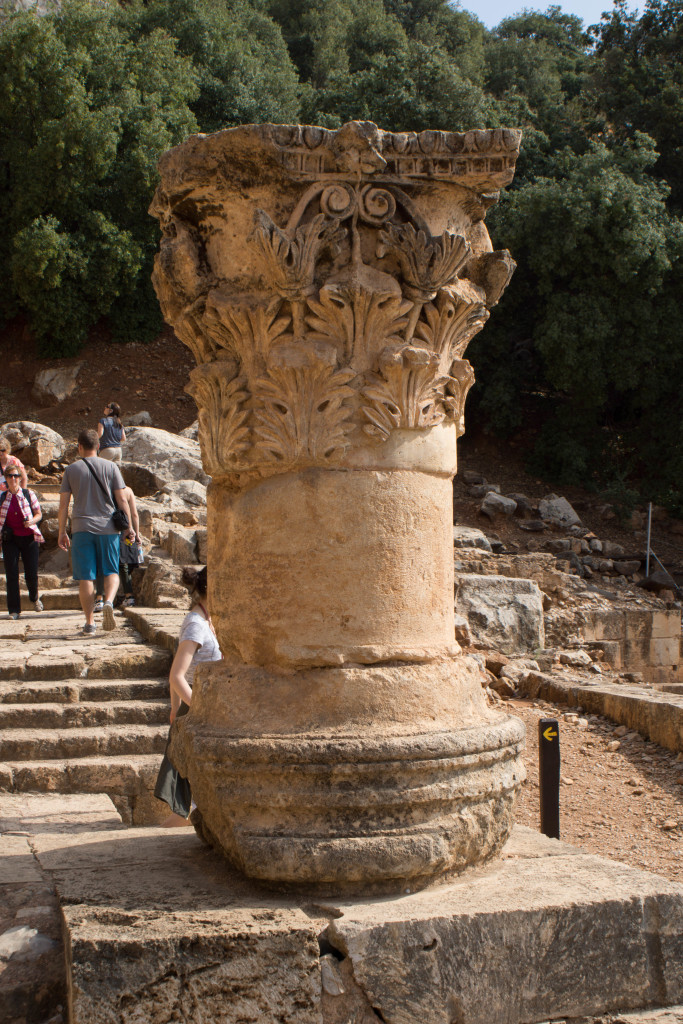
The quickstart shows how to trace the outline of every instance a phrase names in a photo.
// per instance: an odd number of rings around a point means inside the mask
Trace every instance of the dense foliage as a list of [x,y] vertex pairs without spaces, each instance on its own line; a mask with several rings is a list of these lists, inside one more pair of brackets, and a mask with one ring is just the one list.
[[308,121],[335,127],[352,118],[371,118],[387,129],[461,128],[518,124],[526,134],[515,183],[488,218],[495,245],[511,249],[520,267],[489,325],[470,347],[478,378],[468,419],[497,432],[532,430],[536,466],[548,476],[602,486],[620,484],[683,507],[683,435],[677,400],[683,384],[683,349],[676,318],[683,298],[683,0],[647,0],[641,15],[618,0],[592,29],[555,6],[543,14],[525,11],[489,31],[471,14],[442,0],[66,0],[48,16],[12,12],[12,0],[0,0],[0,258],[5,271],[0,314],[25,313],[44,354],[73,354],[96,322],[105,317],[115,338],[145,338],[160,322],[148,279],[158,234],[148,212],[158,154],[191,132],[256,121]]

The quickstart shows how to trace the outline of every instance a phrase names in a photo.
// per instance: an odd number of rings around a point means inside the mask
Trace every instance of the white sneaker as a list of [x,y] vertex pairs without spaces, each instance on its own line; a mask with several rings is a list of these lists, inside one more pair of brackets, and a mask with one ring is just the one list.
[[97,613],[101,613],[103,609],[103,601],[102,599],[98,599],[95,603],[94,608],[94,612]]
[[44,606],[39,597],[35,602],[34,604],[34,608],[36,612],[41,612],[44,610]]
[[103,607],[103,621],[102,626],[105,631],[110,631],[116,628],[116,624],[113,607],[111,602],[104,602]]
[[17,613],[9,613],[8,618],[12,620],[18,620],[19,618],[19,614]]

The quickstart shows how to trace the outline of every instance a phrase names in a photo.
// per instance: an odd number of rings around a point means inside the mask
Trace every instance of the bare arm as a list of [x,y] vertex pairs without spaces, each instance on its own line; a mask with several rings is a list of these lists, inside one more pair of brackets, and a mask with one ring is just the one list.
[[128,501],[131,514],[130,520],[136,535],[136,539],[139,540],[140,535],[139,524],[139,518],[136,503],[135,496],[131,488],[126,488],[128,495]]
[[69,506],[71,498],[71,494],[67,492],[60,494],[60,502],[58,514],[59,533],[58,542],[58,546],[65,551],[70,547],[70,540],[66,532],[66,525]]
[[97,429],[97,433],[99,438],[101,438],[104,430],[103,423],[99,422],[96,429]]
[[114,490],[115,499],[118,506],[121,509],[127,514],[131,526],[127,532],[127,536],[132,540],[135,540],[135,532],[132,525],[132,515],[128,500],[126,496],[126,488]]
[[121,443],[125,443],[126,441],[125,429],[123,427],[122,430]]
[[191,664],[193,656],[201,645],[191,640],[183,640],[178,647],[170,671],[169,680],[171,695],[171,722],[175,719],[181,700],[190,706],[192,697],[192,691],[186,679],[186,674]]

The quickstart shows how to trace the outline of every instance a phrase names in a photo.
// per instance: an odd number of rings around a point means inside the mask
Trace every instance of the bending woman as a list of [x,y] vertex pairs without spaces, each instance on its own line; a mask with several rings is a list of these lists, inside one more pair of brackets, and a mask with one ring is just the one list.
[[[183,572],[183,581],[190,593],[192,605],[181,626],[178,647],[171,667],[169,679],[171,701],[170,724],[188,712],[192,697],[192,686],[197,663],[220,660],[222,656],[206,605],[207,587],[207,569],[198,570],[186,567]],[[180,776],[170,760],[167,746],[155,789],[155,796],[168,804],[174,813],[162,823],[167,827],[189,824],[188,820],[191,808],[191,796],[189,783]]]

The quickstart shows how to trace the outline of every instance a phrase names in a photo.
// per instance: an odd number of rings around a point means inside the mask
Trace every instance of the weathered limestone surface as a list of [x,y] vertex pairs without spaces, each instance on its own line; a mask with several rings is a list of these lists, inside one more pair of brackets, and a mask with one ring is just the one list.
[[416,885],[497,854],[509,832],[513,794],[522,779],[521,724],[487,708],[475,665],[461,655],[454,635],[451,482],[473,368],[463,357],[468,343],[484,324],[515,269],[509,252],[493,252],[483,220],[499,189],[512,180],[521,135],[513,130],[388,134],[369,122],[352,122],[336,132],[301,126],[250,126],[192,138],[160,159],[161,183],[151,208],[164,230],[153,277],[164,315],[198,360],[188,390],[196,398],[203,465],[212,480],[208,494],[209,601],[226,662],[199,671],[191,711],[174,730],[173,757],[190,779],[201,816],[200,832],[248,875],[280,883],[300,883],[329,889]]
[[519,653],[531,653],[541,650],[545,645],[543,597],[537,583],[532,580],[473,574],[456,573],[456,611],[467,619],[471,632],[479,645],[496,649],[508,654]]
[[190,830],[143,829],[37,836],[32,840],[38,864],[60,894],[71,977],[70,1024],[158,1024],[216,1022],[220,1024],[376,1024],[381,1019],[388,1024],[521,1024],[675,1005],[683,999],[683,888],[664,879],[591,855],[517,827],[498,861],[439,886],[382,899],[342,902],[270,894],[229,869],[221,857],[202,846]]

